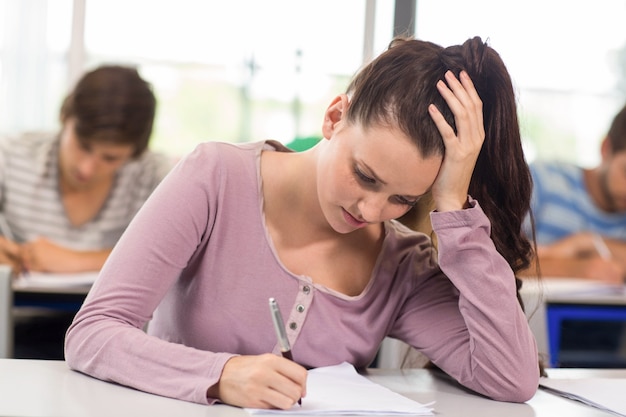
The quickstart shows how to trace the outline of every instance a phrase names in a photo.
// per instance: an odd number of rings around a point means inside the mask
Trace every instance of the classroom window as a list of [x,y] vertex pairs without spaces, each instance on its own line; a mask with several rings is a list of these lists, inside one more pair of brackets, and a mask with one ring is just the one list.
[[71,30],[72,0],[0,0],[0,134],[14,133],[24,130],[43,130],[57,125],[59,97],[65,93],[67,86],[67,57],[70,44]]
[[[281,0],[234,0],[224,1],[194,0],[161,1],[145,0],[81,0],[84,4],[84,53],[86,70],[104,62],[137,65],[142,75],[153,84],[158,100],[158,106],[152,147],[178,155],[190,150],[201,141],[214,140],[241,142],[271,138],[287,143],[297,137],[320,136],[323,113],[333,96],[344,90],[351,76],[363,64],[366,0],[327,0],[305,1]],[[376,6],[375,30],[377,51],[383,50],[392,35],[393,2],[380,2]],[[31,123],[16,123],[16,127],[52,127],[58,122],[49,116]],[[55,1],[29,0],[31,9],[41,6],[50,10],[58,8]],[[71,21],[72,1],[65,1],[71,5],[55,11]],[[62,94],[57,94],[51,113],[56,113]],[[21,0],[0,0],[17,5]],[[37,102],[34,91],[28,101]]]
[[626,101],[626,33],[623,29],[623,23],[626,18],[626,0],[587,1],[551,0],[500,1],[496,0],[418,0],[416,14],[416,35],[445,46],[462,42],[469,37],[479,35],[499,52],[511,74],[518,93],[520,122],[528,159],[543,158],[557,158],[591,166],[599,162],[599,143],[603,138],[613,117]]
[[[154,85],[159,102],[152,146],[180,156],[204,140],[247,141],[271,138],[287,143],[296,137],[319,136],[322,113],[333,96],[344,89],[351,76],[363,64],[367,6],[375,5],[374,54],[381,53],[392,37],[394,2],[377,0],[220,0],[0,0],[0,134],[31,130],[58,130],[58,109],[61,99],[77,75],[75,57],[82,58],[80,71],[105,63],[125,63],[138,66],[142,75]],[[598,146],[613,116],[626,100],[626,33],[622,29],[626,13],[626,0],[580,1],[554,0],[547,2],[539,0],[504,2],[493,0],[417,0],[415,22],[417,37],[448,46],[478,34],[500,52],[512,75],[518,94],[521,127],[528,158],[555,157],[589,166],[599,161]],[[84,15],[76,14],[77,5],[84,7]]]

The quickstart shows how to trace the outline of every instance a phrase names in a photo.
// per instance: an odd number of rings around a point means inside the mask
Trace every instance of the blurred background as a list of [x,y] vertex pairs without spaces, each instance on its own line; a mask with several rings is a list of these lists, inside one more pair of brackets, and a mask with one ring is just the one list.
[[178,156],[189,152],[199,142],[210,140],[242,142],[272,138],[287,144],[297,138],[320,137],[323,112],[334,95],[343,91],[356,70],[386,48],[395,33],[412,32],[416,37],[446,46],[460,43],[478,34],[500,53],[513,78],[518,95],[520,120],[528,159],[557,157],[590,167],[599,161],[599,144],[611,120],[626,101],[626,0],[535,0],[513,1],[481,0],[145,0],[0,0],[0,134],[58,129],[58,109],[65,94],[83,72],[103,63],[119,63],[137,66],[142,76],[152,83],[159,102],[152,147]]

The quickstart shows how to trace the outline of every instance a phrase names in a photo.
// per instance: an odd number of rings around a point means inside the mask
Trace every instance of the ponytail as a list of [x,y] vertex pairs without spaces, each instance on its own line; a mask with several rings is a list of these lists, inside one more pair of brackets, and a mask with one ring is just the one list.
[[[519,291],[523,283],[517,276],[519,272],[529,267],[534,250],[530,242],[522,232],[522,222],[529,211],[532,188],[532,178],[523,152],[517,114],[516,98],[510,76],[499,54],[476,36],[462,44],[444,48],[431,42],[402,38],[394,39],[387,50],[356,75],[347,90],[352,100],[347,115],[349,121],[358,122],[366,126],[373,124],[389,123],[399,127],[413,142],[423,156],[444,155],[445,149],[441,136],[428,111],[429,104],[436,105],[448,124],[456,131],[455,116],[435,86],[449,70],[458,77],[464,69],[471,78],[483,105],[485,137],[470,183],[469,194],[479,202],[491,224],[491,236],[496,248],[510,266],[516,276],[517,300],[524,307]],[[414,217],[410,213],[402,219],[411,221]]]
[[529,267],[532,254],[531,244],[521,232],[522,222],[529,211],[532,188],[532,178],[523,152],[517,114],[515,95],[510,77],[503,62],[497,52],[476,37],[465,42],[460,48],[467,70],[483,103],[483,114],[485,133],[485,139],[474,170],[470,185],[469,194],[479,201],[492,226],[492,238],[497,249],[516,273]]

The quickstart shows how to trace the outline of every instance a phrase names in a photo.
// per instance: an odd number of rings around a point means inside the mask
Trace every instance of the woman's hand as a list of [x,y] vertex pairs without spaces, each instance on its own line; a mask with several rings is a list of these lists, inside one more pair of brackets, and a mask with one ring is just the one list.
[[236,356],[226,362],[219,382],[207,391],[208,397],[217,398],[224,403],[240,407],[261,408],[289,409],[301,398],[306,395],[306,382],[307,372],[305,368],[292,361],[270,353],[256,356]]
[[435,106],[431,104],[429,108],[431,116],[443,138],[445,146],[445,156],[440,170],[432,189],[432,193],[437,211],[459,210],[467,207],[467,201],[469,186],[474,168],[485,137],[482,109],[482,102],[471,80],[465,71],[460,72],[460,82],[452,72],[448,71],[444,76],[450,88],[441,79],[437,85],[439,91],[454,114],[457,132],[446,122],[443,116]]

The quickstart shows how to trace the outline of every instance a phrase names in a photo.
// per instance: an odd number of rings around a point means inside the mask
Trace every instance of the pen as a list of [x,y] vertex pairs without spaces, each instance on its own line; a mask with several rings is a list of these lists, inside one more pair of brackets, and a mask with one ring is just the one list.
[[[286,333],[284,324],[277,302],[274,298],[269,298],[269,305],[272,318],[278,341],[280,347],[281,353],[283,357],[293,361],[293,357],[291,351],[290,344]],[[301,399],[299,399],[297,404],[301,405]]]
[[593,243],[595,248],[598,253],[603,259],[607,260],[611,259],[612,255],[610,250],[600,235],[594,232],[593,237]]

